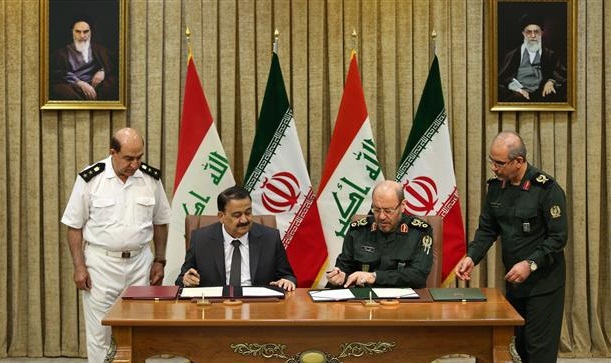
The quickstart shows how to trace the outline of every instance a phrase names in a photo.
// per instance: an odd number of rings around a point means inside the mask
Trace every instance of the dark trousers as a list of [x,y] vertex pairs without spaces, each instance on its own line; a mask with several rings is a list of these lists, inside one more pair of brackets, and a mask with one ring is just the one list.
[[517,311],[525,320],[525,325],[516,327],[515,331],[516,341],[516,349],[523,363],[556,363],[562,324],[564,304],[564,286],[548,294],[521,298],[514,297],[509,291],[507,294],[507,299]]

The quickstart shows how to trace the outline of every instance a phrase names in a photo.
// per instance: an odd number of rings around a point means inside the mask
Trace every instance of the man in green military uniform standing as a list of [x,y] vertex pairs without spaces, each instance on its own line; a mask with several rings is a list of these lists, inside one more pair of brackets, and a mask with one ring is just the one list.
[[565,260],[563,251],[567,240],[567,223],[565,194],[561,187],[548,175],[529,164],[526,159],[526,149],[522,139],[516,132],[504,131],[495,137],[491,145],[488,159],[497,178],[489,180],[488,190],[473,241],[469,245],[466,256],[456,267],[456,275],[462,280],[469,280],[474,266],[482,260],[490,247],[499,236],[502,246],[502,257],[506,272],[506,297],[525,320],[525,326],[516,328],[516,349],[523,363],[556,363],[563,315],[565,280]]
[[361,286],[366,285],[389,287],[405,287],[420,288],[424,287],[433,261],[433,247],[432,228],[425,222],[413,216],[403,215],[404,196],[401,184],[393,181],[383,181],[374,188],[372,195],[372,209],[373,217],[369,216],[353,223],[344,240],[341,254],[337,258],[335,268],[328,272],[326,276],[330,286],[340,286],[347,287],[355,285]]

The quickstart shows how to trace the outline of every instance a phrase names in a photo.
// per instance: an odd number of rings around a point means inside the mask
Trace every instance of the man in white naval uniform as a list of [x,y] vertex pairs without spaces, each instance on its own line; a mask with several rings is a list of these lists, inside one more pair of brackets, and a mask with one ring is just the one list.
[[[68,241],[74,267],[73,279],[77,288],[83,291],[83,303],[86,325],[88,363],[103,363],[111,343],[111,328],[100,324],[102,319],[125,288],[131,285],[161,285],[164,275],[165,257],[170,208],[160,177],[160,171],[141,162],[144,152],[144,139],[134,129],[125,128],[116,132],[111,141],[110,156],[80,172],[65,210],[61,222],[68,226]],[[152,239],[154,243],[154,256],[149,245]]]

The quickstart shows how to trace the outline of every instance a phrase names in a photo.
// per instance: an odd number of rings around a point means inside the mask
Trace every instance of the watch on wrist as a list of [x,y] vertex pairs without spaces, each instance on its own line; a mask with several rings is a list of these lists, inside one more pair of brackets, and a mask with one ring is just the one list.
[[159,263],[163,265],[165,268],[166,264],[166,259],[160,258],[155,258],[153,261],[153,263]]
[[527,260],[527,261],[529,265],[530,271],[532,272],[536,271],[538,267],[535,261],[531,260]]

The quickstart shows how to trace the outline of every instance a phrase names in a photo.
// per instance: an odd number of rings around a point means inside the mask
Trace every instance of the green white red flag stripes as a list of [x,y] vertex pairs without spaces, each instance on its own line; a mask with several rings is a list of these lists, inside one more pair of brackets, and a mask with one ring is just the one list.
[[407,213],[418,215],[439,215],[443,217],[443,250],[442,263],[443,267],[442,280],[445,286],[454,280],[453,269],[465,253],[466,245],[464,228],[454,170],[447,115],[444,102],[438,60],[435,55],[424,89],[395,179],[403,184],[407,202],[406,207]]
[[166,254],[167,262],[165,273],[164,284],[173,285],[183,263],[185,255],[185,218],[187,214],[200,215],[217,215],[217,196],[223,190],[236,184],[228,160],[222,145],[205,97],[195,65],[191,55],[189,55],[180,128],[174,191],[172,203],[172,217],[169,230],[168,243]]
[[343,240],[349,228],[351,217],[355,214],[367,214],[371,207],[371,195],[373,186],[384,179],[383,174],[378,161],[376,147],[374,140],[358,69],[356,53],[352,52],[350,65],[346,79],[344,90],[323,171],[317,203],[325,239],[327,244],[328,258],[319,275],[318,285],[323,286],[326,282],[323,272],[334,266],[336,258],[341,251]]
[[244,187],[250,191],[253,204],[253,215],[270,214],[275,215],[278,228],[291,265],[295,273],[299,287],[312,287],[320,267],[325,261],[327,253],[310,178],[300,144],[292,109],[289,103],[277,54],[273,52],[270,71],[245,178]]

